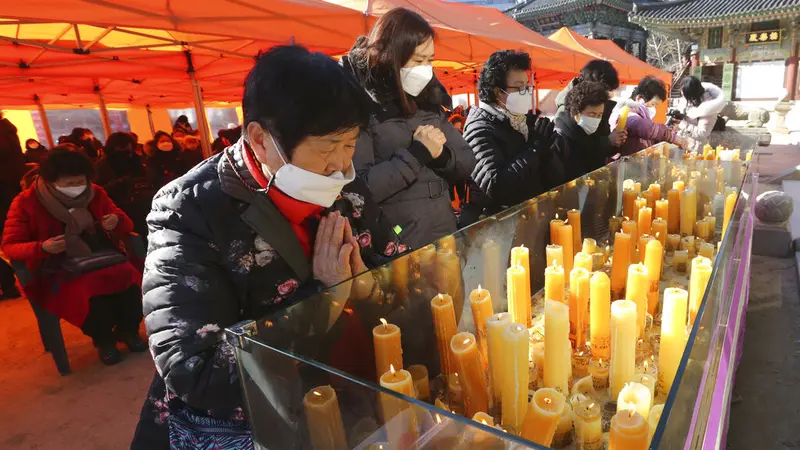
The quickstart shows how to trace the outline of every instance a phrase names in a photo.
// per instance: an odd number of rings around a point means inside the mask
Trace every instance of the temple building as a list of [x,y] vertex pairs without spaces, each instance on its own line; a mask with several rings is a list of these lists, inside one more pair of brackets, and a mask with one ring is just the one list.
[[685,38],[696,44],[691,56],[691,74],[722,87],[729,99],[736,101],[762,102],[780,100],[800,100],[798,89],[798,30],[800,26],[800,0],[652,0],[647,2],[637,2],[630,15],[630,21],[647,29]]
[[567,27],[576,32],[589,38],[613,40],[618,46],[637,57],[646,61],[646,42],[648,34],[642,27],[628,20],[628,15],[633,9],[633,2],[624,0],[528,0],[510,9],[506,13],[532,30],[547,36],[563,27]]

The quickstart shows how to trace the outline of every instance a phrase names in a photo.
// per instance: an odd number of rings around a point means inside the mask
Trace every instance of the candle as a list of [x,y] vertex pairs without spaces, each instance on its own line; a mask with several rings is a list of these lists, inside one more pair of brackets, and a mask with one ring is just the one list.
[[599,404],[595,401],[590,399],[586,399],[574,406],[573,411],[575,434],[576,450],[603,450],[603,438],[602,434],[601,409]]
[[680,205],[680,191],[676,189],[668,190],[668,214],[667,218],[668,224],[668,230],[670,234],[680,234],[680,224],[681,220]]
[[608,359],[597,358],[599,359],[591,359],[589,366],[589,372],[592,379],[595,391],[600,392],[609,388],[609,371],[610,365]]
[[475,336],[467,332],[462,332],[453,336],[450,343],[450,347],[455,359],[460,383],[462,387],[466,414],[471,417],[478,412],[488,412],[488,392],[481,357]]
[[311,390],[304,396],[303,403],[307,424],[313,450],[343,450],[348,449],[347,441],[336,394],[331,386],[319,386]]
[[542,341],[540,342],[536,342],[531,345],[531,352],[533,355],[533,360],[535,367],[540,387],[544,383],[545,349],[544,342]]
[[715,236],[716,232],[716,217],[709,212],[709,213],[705,218],[706,221],[708,221],[710,230],[710,236],[709,241],[712,241]]
[[452,297],[446,294],[439,294],[432,299],[431,305],[439,353],[441,373],[445,375],[455,372],[455,365],[450,350],[450,341],[457,331],[457,327]]
[[638,258],[635,260],[643,264],[646,254],[646,246],[649,241],[655,239],[650,235],[646,234],[642,234],[639,238],[638,243]]
[[407,369],[412,377],[412,379],[415,389],[417,399],[428,402],[430,401],[430,397],[429,374],[426,366],[422,365],[412,365]]
[[463,391],[458,373],[454,372],[448,375],[448,385],[449,407],[444,409],[451,410],[458,414],[464,414]]
[[582,268],[590,272],[592,271],[593,263],[593,258],[591,254],[582,252],[578,252],[575,256],[573,269]]
[[508,308],[513,322],[520,323],[530,326],[531,322],[531,306],[530,277],[528,272],[520,265],[511,266],[507,271],[508,301]]
[[487,326],[487,320],[494,314],[490,292],[479,287],[471,292],[469,300],[473,316],[478,344],[484,366],[488,365],[488,349]]
[[628,410],[634,410],[643,417],[648,417],[651,406],[651,391],[644,385],[634,382],[626,384],[619,394],[617,401],[617,412]]
[[574,341],[576,349],[582,347],[586,344],[585,327],[587,324],[587,316],[589,308],[590,282],[590,274],[589,270],[582,268],[575,268],[570,273],[569,317],[570,325],[570,337]]
[[441,238],[438,242],[439,251],[444,250],[449,250],[453,253],[457,253],[456,240],[454,235],[448,235]]
[[372,332],[373,336],[375,360],[378,380],[389,369],[390,365],[399,368],[403,367],[401,339],[401,331],[397,325],[387,323],[386,319],[380,318],[381,324],[374,327]]
[[666,246],[666,250],[667,254],[671,254],[678,250],[680,246],[680,234],[669,234],[667,237]]
[[633,185],[633,189],[634,191],[638,196],[641,192],[641,183],[639,182],[634,182]]
[[545,302],[545,353],[544,376],[544,387],[553,388],[564,394],[568,394],[568,371],[571,366],[568,352],[569,344],[569,306],[548,298]]
[[688,292],[682,289],[674,288],[667,288],[664,293],[662,313],[661,336],[659,352],[657,397],[661,400],[665,399],[671,388],[685,348],[686,340],[686,322],[688,303]]
[[590,350],[587,342],[587,346],[577,348],[571,359],[573,380],[574,379],[590,378],[588,370],[589,362],[591,358]]
[[391,262],[391,282],[394,293],[402,298],[406,298],[408,290],[409,259],[408,254],[404,256],[396,259]]
[[612,216],[609,220],[609,235],[612,240],[617,233],[621,231],[622,223],[624,220],[624,218],[619,216]]
[[648,431],[648,427],[644,418],[633,410],[620,411],[612,417],[608,450],[645,450],[647,447]]
[[662,220],[667,221],[669,217],[669,200],[661,199],[655,201],[655,217]]
[[615,298],[622,298],[624,294],[624,290],[626,285],[628,267],[630,263],[631,235],[627,233],[617,233],[615,237],[613,258],[612,262],[611,279],[611,289]]
[[623,181],[623,190],[629,189],[633,191],[634,181],[633,179],[626,179],[624,180]]
[[690,187],[681,193],[681,198],[680,203],[681,207],[681,234],[685,236],[688,235],[693,235],[693,228],[695,224],[697,215],[697,192],[695,187]]
[[573,250],[573,228],[571,224],[566,224],[559,227],[558,231],[559,235],[559,244],[563,247],[564,265],[565,270],[567,273],[573,268],[573,259],[574,255]]
[[626,299],[633,301],[636,305],[637,319],[636,323],[637,337],[644,337],[646,316],[648,303],[647,294],[650,286],[649,277],[649,273],[646,267],[642,264],[633,264],[629,267],[628,274],[628,278],[626,290]]
[[651,232],[653,236],[661,242],[662,248],[666,246],[667,234],[668,236],[667,222],[661,219],[657,219],[652,222],[652,228]]
[[664,406],[663,404],[659,405],[656,405],[651,408],[648,419],[648,446],[652,440],[654,434],[662,415]]
[[634,205],[634,209],[633,216],[631,216],[631,219],[638,222],[638,214],[640,210],[647,207],[647,199],[643,197],[637,197],[635,200]]
[[502,271],[501,259],[499,245],[493,240],[489,239],[482,245],[483,275],[483,285],[495,301],[502,300],[503,296]]
[[734,192],[732,192],[727,194],[725,198],[724,205],[723,220],[720,240],[724,239],[725,234],[728,227],[734,211],[737,199],[737,194]]
[[714,245],[710,243],[706,242],[703,242],[700,247],[699,254],[699,256],[707,258],[713,261],[714,257]]
[[502,334],[503,352],[500,359],[502,383],[502,424],[520,431],[527,412],[528,402],[529,372],[529,342],[530,336],[527,328],[517,322],[507,326]]
[[707,219],[703,218],[696,222],[696,236],[700,239],[707,241],[711,241],[711,230],[710,223]]
[[[622,232],[626,233],[631,235],[631,246],[629,250],[630,256],[630,262],[636,261],[637,249],[637,245],[639,237],[636,221],[635,223],[633,220],[627,220],[623,222]],[[616,250],[615,252],[615,259],[616,257]]]
[[568,219],[567,222],[572,226],[573,236],[573,252],[576,253],[580,250],[582,243],[581,215],[580,210],[572,209],[567,212]]
[[606,262],[606,252],[596,252],[591,255],[592,257],[592,271],[601,271]]
[[648,188],[648,191],[653,198],[653,202],[654,201],[661,199],[661,188],[660,184],[655,183],[651,183]]
[[435,277],[435,273],[437,252],[435,245],[429,244],[419,250],[420,267],[423,276],[433,279]]
[[596,357],[604,358],[608,360],[610,356],[610,313],[611,309],[610,296],[610,281],[607,275],[603,272],[595,272],[592,276],[590,282],[590,325],[591,347],[592,355]]
[[690,258],[694,258],[695,248],[695,240],[694,236],[683,236],[681,239],[681,243],[680,248],[687,251]]
[[551,245],[563,245],[559,240],[558,229],[564,225],[564,221],[559,219],[557,214],[556,219],[550,220],[550,241]]
[[549,447],[553,440],[566,400],[565,396],[556,390],[548,388],[544,388],[536,391],[530,404],[521,432],[523,438],[544,446]]
[[644,207],[639,209],[638,216],[638,222],[637,226],[639,235],[650,235],[651,233],[652,213],[652,209],[648,207]]
[[523,267],[528,275],[530,272],[530,254],[529,249],[523,245],[521,246],[512,248],[511,252],[511,256],[510,265],[514,266],[518,265]]
[[672,189],[679,190],[677,191],[683,192],[685,189],[685,182],[680,180],[678,180],[673,182]]
[[616,399],[626,383],[635,376],[635,360],[637,333],[637,304],[630,300],[617,300],[611,304],[611,355],[610,380],[611,398]]
[[565,402],[560,416],[557,425],[552,444],[553,447],[558,448],[562,448],[570,444],[572,440],[571,438],[571,434],[573,426],[573,410],[569,402]]
[[685,274],[687,271],[687,266],[689,259],[689,255],[687,250],[678,250],[674,252],[673,261],[673,267],[675,271],[679,274]]
[[563,266],[553,265],[545,268],[545,300],[555,300],[566,304],[565,291],[565,275]]
[[629,218],[634,217],[635,209],[635,202],[638,195],[633,189],[624,189],[622,198],[623,204],[623,208],[622,215]]
[[[383,420],[387,429],[387,433],[390,442],[395,443],[402,442],[409,439],[409,435],[414,436],[412,441],[416,441],[417,420],[415,414],[409,414],[410,405],[407,401],[385,394],[380,394],[379,397]],[[389,371],[383,374],[380,379],[380,383],[381,387],[388,389],[409,397],[414,397],[414,387],[411,375],[407,370],[397,370],[392,366]],[[403,414],[402,420],[394,420],[397,416]]]
[[507,313],[498,313],[490,317],[487,321],[487,330],[489,349],[489,374],[491,383],[493,399],[495,405],[500,405],[502,397],[502,376],[501,361],[503,360],[504,350],[502,336],[504,330],[511,322],[511,316]]
[[589,254],[591,255],[597,251],[597,243],[595,239],[591,238],[585,238],[583,241],[581,252]]
[[437,251],[436,281],[437,280],[436,287],[452,296],[455,307],[456,317],[460,317],[464,301],[464,297],[461,282],[461,265],[459,257],[453,250],[447,249]]
[[546,245],[546,262],[550,264],[564,267],[563,258],[563,248],[559,245]]
[[650,402],[651,406],[654,403],[656,390],[657,375],[655,376],[650,374],[638,373],[634,376],[633,381],[644,386],[649,390],[650,394]]
[[705,292],[711,276],[712,270],[711,260],[701,256],[692,259],[690,277],[689,302],[689,326],[691,327],[695,321],[704,297]]
[[591,375],[587,375],[574,383],[571,389],[570,394],[571,398],[577,395],[583,395],[587,397],[594,396],[594,384],[593,379]]
[[659,296],[659,281],[661,276],[663,259],[663,247],[659,240],[653,239],[646,244],[644,263],[647,270],[649,283],[647,296],[648,300],[648,313],[655,317],[655,312],[658,304]]

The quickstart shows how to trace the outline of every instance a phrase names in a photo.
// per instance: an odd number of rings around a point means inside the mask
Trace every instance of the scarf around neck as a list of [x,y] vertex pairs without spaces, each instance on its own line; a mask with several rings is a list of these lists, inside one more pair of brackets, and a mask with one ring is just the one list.
[[87,207],[95,196],[92,183],[87,183],[87,189],[77,197],[71,198],[61,193],[39,176],[36,181],[36,194],[40,202],[51,215],[66,225],[64,233],[66,245],[66,255],[71,257],[92,255],[92,251],[88,244],[80,237],[83,232],[94,233],[94,219]]
[[485,104],[490,108],[485,108],[496,115],[508,118],[513,129],[523,135],[527,141],[529,135],[529,131],[527,123],[527,116],[524,114],[520,115],[512,113],[498,103],[498,104],[491,105]]

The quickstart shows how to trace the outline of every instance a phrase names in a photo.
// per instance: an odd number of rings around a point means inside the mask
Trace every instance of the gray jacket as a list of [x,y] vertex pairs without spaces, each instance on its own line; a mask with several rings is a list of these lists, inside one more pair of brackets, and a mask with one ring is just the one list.
[[[373,116],[368,127],[362,131],[356,146],[354,161],[357,172],[367,183],[375,201],[379,203],[392,226],[399,226],[400,241],[412,248],[419,248],[457,230],[456,221],[450,202],[449,184],[468,180],[475,165],[475,158],[469,146],[458,131],[446,120],[444,113],[419,109],[412,117],[406,118],[392,112],[391,106]],[[433,159],[423,144],[413,140],[413,133],[420,125],[432,125],[438,128],[446,135],[447,143],[439,158]]]

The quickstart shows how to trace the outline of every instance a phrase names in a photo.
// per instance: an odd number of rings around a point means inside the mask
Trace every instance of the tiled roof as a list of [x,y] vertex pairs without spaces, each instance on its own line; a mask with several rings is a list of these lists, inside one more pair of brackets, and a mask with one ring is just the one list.
[[636,2],[634,9],[630,16],[631,21],[641,24],[675,24],[681,22],[691,24],[708,24],[724,22],[750,21],[753,16],[762,16],[767,15],[777,17],[784,15],[800,14],[800,0],[658,0],[645,1]]
[[524,3],[511,8],[506,13],[513,16],[522,15],[535,15],[547,13],[570,11],[576,9],[595,4],[604,4],[630,11],[633,6],[633,2],[629,0],[600,0],[599,2],[595,0],[529,0]]

